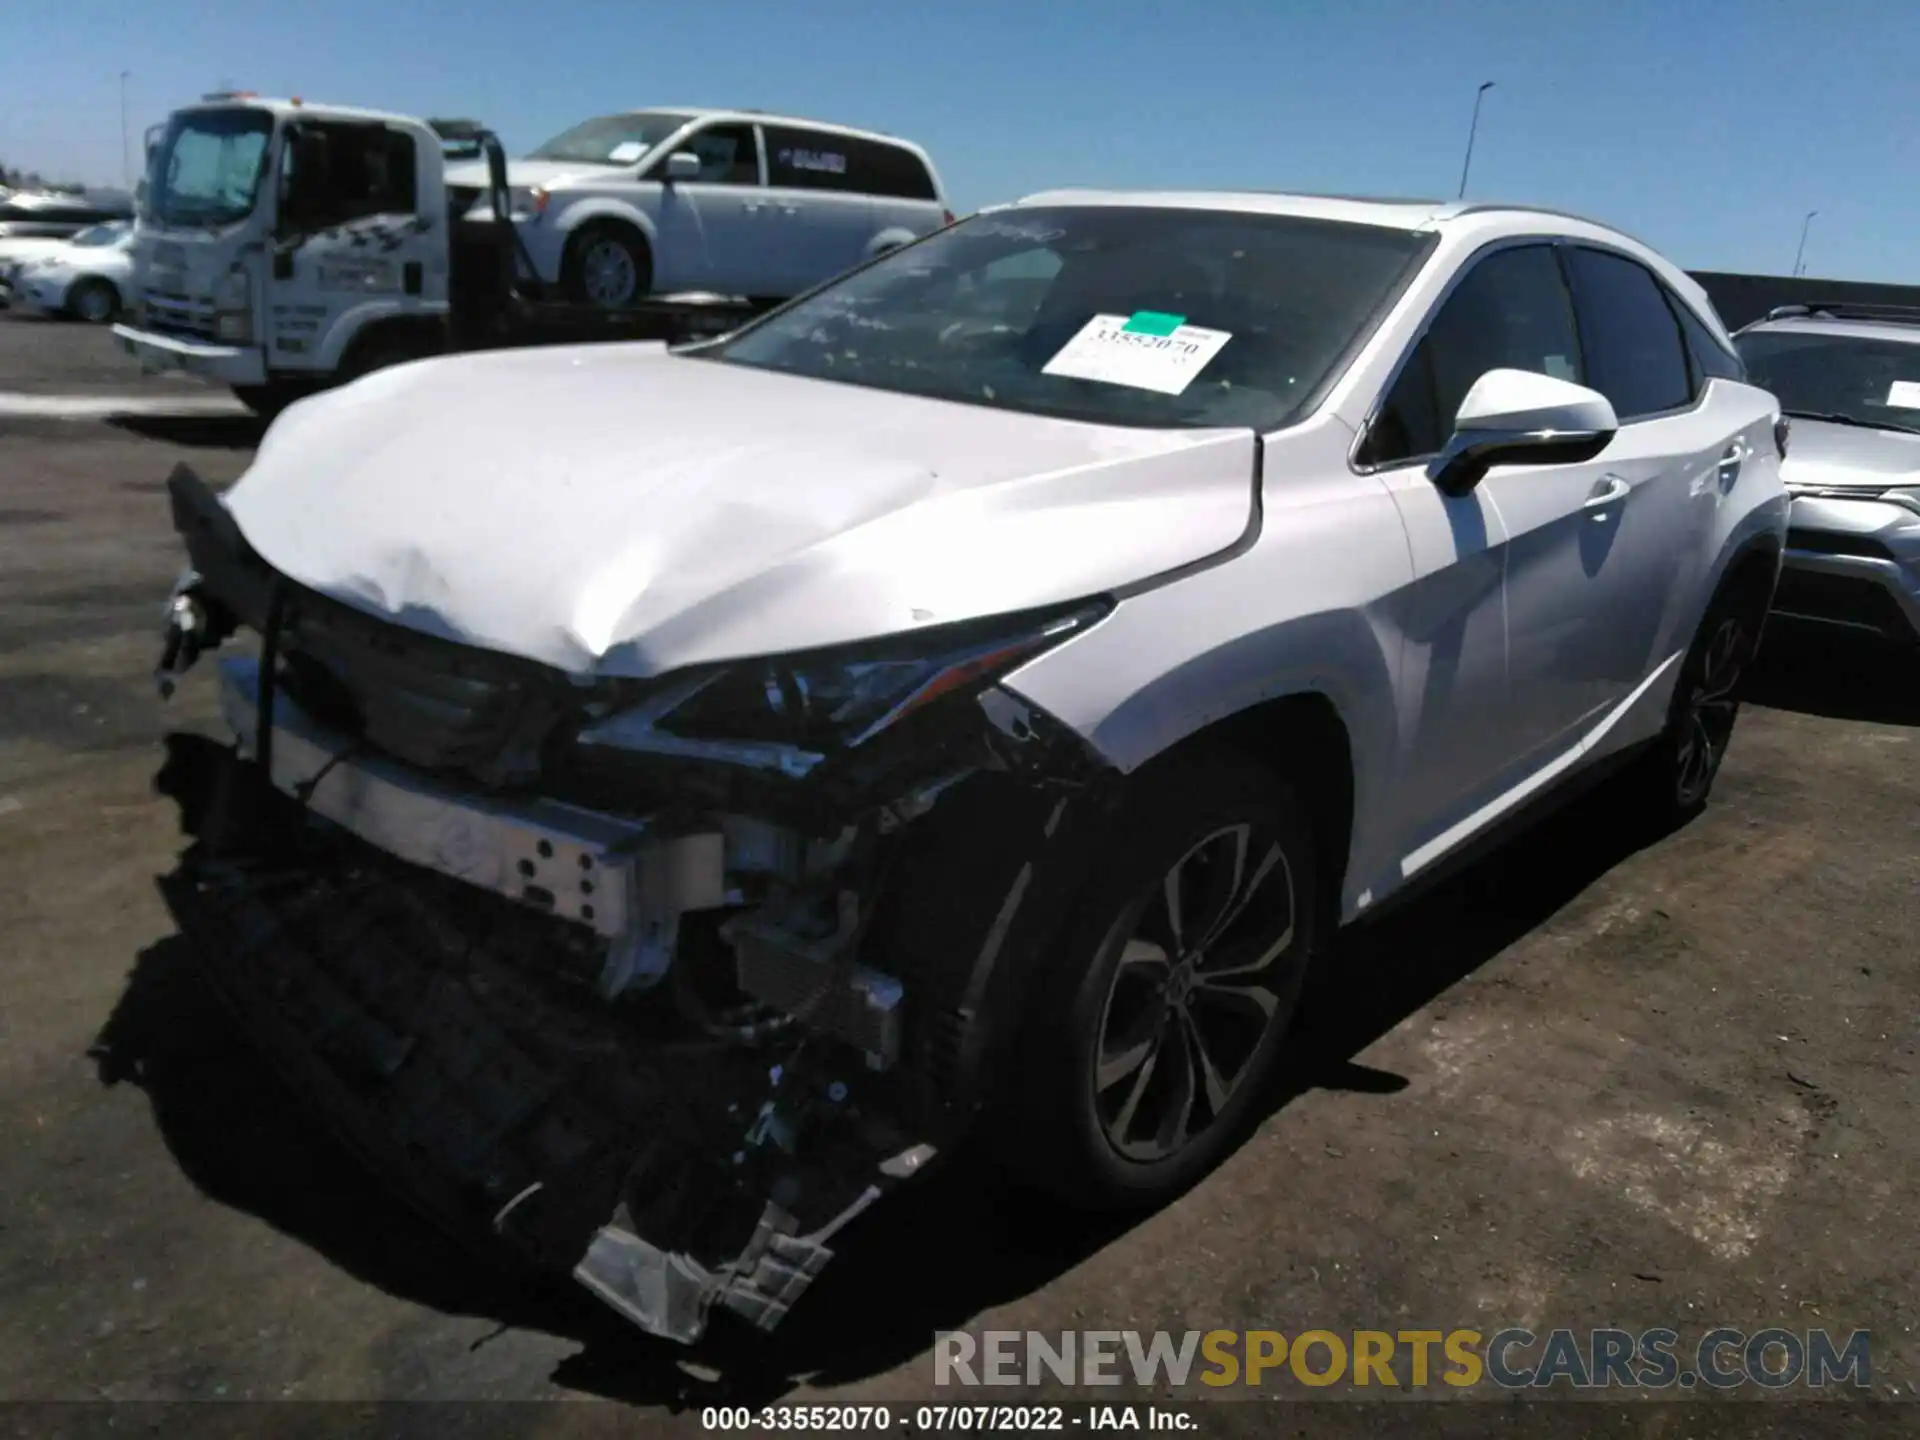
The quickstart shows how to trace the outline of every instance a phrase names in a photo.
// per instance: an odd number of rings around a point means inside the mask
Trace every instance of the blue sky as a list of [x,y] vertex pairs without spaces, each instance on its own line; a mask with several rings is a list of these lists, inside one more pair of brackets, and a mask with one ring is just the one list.
[[0,162],[106,184],[120,176],[119,72],[128,69],[132,132],[219,84],[402,111],[482,117],[522,150],[592,113],[665,104],[738,105],[808,114],[909,135],[930,147],[959,210],[1055,185],[1218,186],[1449,197],[1456,191],[1475,87],[1489,79],[1469,195],[1569,207],[1630,230],[1690,268],[1788,272],[1809,209],[1808,273],[1827,277],[1920,281],[1920,7],[1911,0],[1429,0],[1024,0],[888,0],[684,0],[671,6],[583,0],[301,0],[22,0],[0,7]]

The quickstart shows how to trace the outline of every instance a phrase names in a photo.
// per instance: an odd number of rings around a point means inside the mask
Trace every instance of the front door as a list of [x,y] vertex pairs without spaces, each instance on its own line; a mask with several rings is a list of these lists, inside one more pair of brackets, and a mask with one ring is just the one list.
[[752,283],[764,264],[769,227],[757,137],[752,124],[715,122],[692,133],[673,147],[675,152],[690,152],[698,157],[702,167],[696,179],[670,181],[666,176],[667,155],[656,160],[648,182],[659,184],[658,217],[660,240],[655,258],[655,293],[704,289],[726,294],[753,294]]

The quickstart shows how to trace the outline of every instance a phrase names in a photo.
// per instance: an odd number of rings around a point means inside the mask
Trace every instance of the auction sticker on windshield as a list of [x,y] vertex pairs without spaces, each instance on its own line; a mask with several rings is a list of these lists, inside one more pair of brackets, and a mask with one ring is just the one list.
[[1890,386],[1885,405],[1890,408],[1920,409],[1920,382],[1908,381],[1893,381]]
[[1231,333],[1187,325],[1183,316],[1138,311],[1134,316],[1096,314],[1042,369],[1042,373],[1149,390],[1168,395],[1181,395],[1231,338]]

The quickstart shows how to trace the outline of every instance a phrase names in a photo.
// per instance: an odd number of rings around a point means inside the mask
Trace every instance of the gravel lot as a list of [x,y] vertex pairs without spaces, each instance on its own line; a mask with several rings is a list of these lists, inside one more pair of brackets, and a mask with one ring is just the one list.
[[[180,845],[174,809],[151,790],[163,729],[206,722],[204,680],[163,712],[150,685],[159,603],[179,566],[162,481],[180,459],[221,481],[241,473],[258,431],[242,418],[9,419],[3,394],[198,394],[131,375],[103,332],[0,316],[0,853],[10,881],[0,1030],[0,1400],[608,1398],[646,1411],[715,1399],[926,1400],[936,1328],[1352,1329],[1646,1326],[1871,1330],[1875,1394],[1904,1401],[1920,1381],[1916,1020],[1920,990],[1920,667],[1874,650],[1776,643],[1708,815],[1645,850],[1622,839],[1602,793],[1346,947],[1310,1003],[1308,1044],[1264,1128],[1217,1175],[1171,1208],[1120,1232],[1057,1216],[964,1163],[872,1213],[770,1351],[725,1334],[694,1356],[634,1336],[583,1295],[507,1290],[424,1229],[318,1135],[199,989],[152,885]],[[540,1434],[563,1422],[545,1406],[511,1411],[513,1434]],[[1274,1428],[1270,1407],[1220,1405],[1222,1425]],[[1287,1376],[1270,1394],[1309,1394]]]

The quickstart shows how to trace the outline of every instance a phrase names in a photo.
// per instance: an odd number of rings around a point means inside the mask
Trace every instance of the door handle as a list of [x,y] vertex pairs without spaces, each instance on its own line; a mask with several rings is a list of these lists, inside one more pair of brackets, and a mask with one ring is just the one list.
[[1631,488],[1628,482],[1618,475],[1609,474],[1601,477],[1595,484],[1583,504],[1585,510],[1598,510],[1627,497]]
[[746,201],[742,203],[744,213],[753,214],[758,213],[762,207],[761,202],[753,201]]
[[1737,443],[1728,448],[1720,458],[1717,468],[1719,487],[1723,493],[1729,491],[1737,480],[1745,455],[1743,448]]

